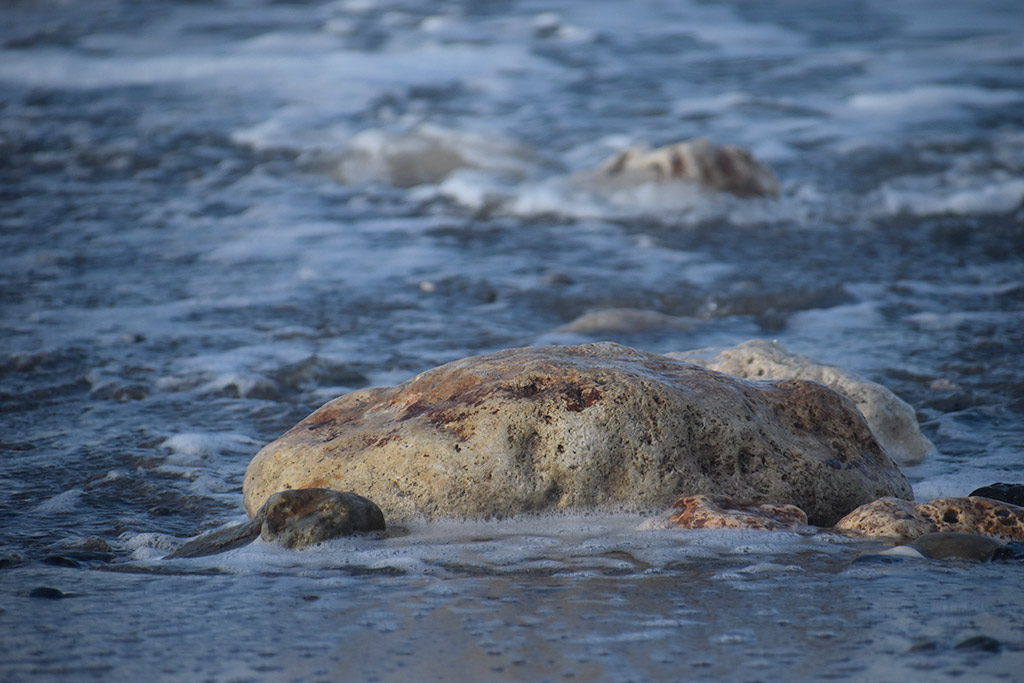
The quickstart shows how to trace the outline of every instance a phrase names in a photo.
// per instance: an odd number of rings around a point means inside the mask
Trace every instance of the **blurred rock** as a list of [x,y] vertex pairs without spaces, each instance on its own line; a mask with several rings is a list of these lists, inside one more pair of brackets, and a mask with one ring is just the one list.
[[910,542],[926,534],[948,532],[975,534],[1002,541],[1024,541],[1024,508],[981,497],[943,498],[922,503],[886,498],[880,499],[856,509],[837,523],[834,529],[872,537],[890,538],[902,543]]
[[350,488],[376,501],[391,520],[445,516],[483,518],[546,510],[593,509],[661,509],[680,494],[718,494],[765,503],[792,504],[804,509],[811,523],[828,527],[857,506],[884,496],[911,497],[910,485],[874,439],[862,416],[848,399],[820,384],[795,380],[753,383],[667,358],[608,343],[578,346],[513,349],[453,362],[421,374],[399,386],[358,390],[328,403],[259,452],[248,467],[244,485],[246,509],[252,516],[274,492],[294,488]]
[[998,550],[1003,547],[1001,543],[991,538],[976,534],[953,532],[939,532],[926,534],[918,537],[912,545],[916,549],[925,557],[931,559],[961,559],[985,562],[992,560]]
[[662,330],[670,330],[687,331],[695,326],[696,320],[666,315],[655,311],[627,308],[614,308],[589,312],[558,328],[553,332],[590,335],[611,334],[631,334]]
[[592,174],[593,179],[608,182],[616,186],[629,186],[652,182],[683,182],[709,189],[733,194],[740,197],[760,196],[774,198],[779,197],[779,186],[773,172],[755,159],[749,151],[733,145],[717,145],[704,138],[696,138],[652,150],[641,147],[630,147],[603,162]]
[[793,378],[820,382],[850,398],[863,414],[879,442],[894,461],[902,465],[915,465],[936,452],[935,446],[921,433],[913,408],[886,388],[857,375],[788,351],[778,343],[764,340],[751,340],[730,348],[717,348],[671,353],[665,355],[745,379],[762,380]]
[[767,531],[786,530],[802,531],[811,529],[807,524],[807,517],[803,510],[793,505],[763,504],[721,496],[697,495],[678,498],[668,512],[645,522],[640,528],[646,529],[669,528],[701,529],[710,528],[751,529]]

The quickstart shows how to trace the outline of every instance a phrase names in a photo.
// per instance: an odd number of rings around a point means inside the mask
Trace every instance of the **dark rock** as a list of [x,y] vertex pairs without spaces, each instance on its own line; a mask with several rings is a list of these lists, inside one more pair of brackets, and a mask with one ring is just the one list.
[[373,502],[356,494],[320,489],[294,489],[273,494],[249,522],[208,533],[184,544],[164,559],[176,559],[201,557],[228,551],[246,545],[259,536],[268,541],[274,541],[287,548],[300,548],[334,538],[369,531],[382,531],[386,528],[383,514]]
[[1024,542],[1011,542],[1003,546],[996,551],[992,559],[998,561],[1024,561]]
[[975,497],[983,497],[1012,504],[1018,506],[1024,506],[1024,484],[995,483],[991,485],[979,488],[971,492],[968,496]]
[[86,551],[92,551],[104,553],[112,553],[113,549],[105,539],[97,536],[91,536],[72,540],[63,542],[63,546],[69,548]]
[[263,521],[261,527],[261,539],[268,541],[274,541],[287,548],[301,548],[341,536],[346,536],[361,532],[386,530],[385,520],[378,506],[369,500],[350,492],[339,492],[326,489],[299,489],[278,492],[269,498],[263,508]]
[[208,533],[198,537],[186,543],[168,555],[164,559],[195,558],[225,552],[245,545],[253,541],[259,535],[262,518],[258,516],[257,519],[238,525]]
[[980,635],[966,639],[955,646],[956,650],[977,651],[995,653],[1002,649],[1002,643],[994,638],[988,636]]
[[25,562],[25,558],[21,555],[16,553],[6,553],[0,556],[0,569],[18,566]]
[[77,568],[94,564],[113,562],[114,556],[112,553],[86,550],[69,550],[58,554],[49,555],[42,560],[43,563],[55,566],[59,566],[73,568]]
[[67,596],[66,594],[57,588],[41,586],[35,588],[29,593],[29,597],[45,599],[61,599]]
[[1002,547],[1001,543],[985,536],[974,534],[953,532],[928,533],[918,537],[911,545],[927,558],[932,559],[961,559],[985,562],[990,561],[998,550]]

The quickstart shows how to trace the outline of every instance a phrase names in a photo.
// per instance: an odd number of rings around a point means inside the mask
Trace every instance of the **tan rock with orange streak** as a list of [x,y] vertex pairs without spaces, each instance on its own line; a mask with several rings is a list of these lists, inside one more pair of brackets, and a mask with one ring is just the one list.
[[247,469],[244,486],[246,510],[252,515],[272,493],[285,489],[319,487],[353,491],[377,503],[389,520],[441,517],[485,518],[552,510],[659,510],[683,494],[719,494],[765,503],[794,504],[804,509],[812,523],[827,527],[858,506],[882,496],[911,497],[910,485],[875,440],[862,416],[848,399],[818,383],[800,381],[750,382],[667,358],[608,343],[568,347],[528,347],[464,359],[430,370],[396,387],[357,390],[328,403],[257,454]]
[[793,505],[759,503],[722,496],[696,495],[678,498],[668,512],[645,522],[640,528],[647,529],[666,528],[705,529],[749,529],[769,531],[786,530],[809,530],[807,517],[803,510]]

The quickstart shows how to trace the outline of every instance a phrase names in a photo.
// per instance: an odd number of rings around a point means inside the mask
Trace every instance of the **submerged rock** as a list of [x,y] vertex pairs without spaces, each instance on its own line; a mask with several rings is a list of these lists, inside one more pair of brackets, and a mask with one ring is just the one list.
[[976,489],[968,495],[974,497],[983,497],[1012,504],[1018,506],[1024,506],[1024,484],[993,483],[994,484]]
[[258,536],[269,542],[274,542],[291,549],[304,547],[342,536],[369,531],[385,530],[385,521],[380,509],[371,501],[353,493],[311,488],[282,491],[270,496],[249,522],[209,533],[188,542],[168,555],[165,559],[194,558],[225,552],[248,544]]
[[662,330],[688,331],[696,325],[696,320],[666,315],[655,311],[627,308],[613,308],[588,312],[553,331],[557,333],[566,333],[588,335],[623,334],[632,334]]
[[837,523],[834,529],[866,536],[891,538],[903,543],[912,541],[924,535],[939,532],[953,532],[980,535],[1003,541],[1024,541],[1024,508],[981,497],[944,498],[922,503],[884,498],[859,507]]
[[718,145],[704,138],[696,138],[652,150],[641,147],[630,147],[603,162],[594,173],[595,177],[618,186],[657,182],[681,181],[716,191],[727,192],[740,197],[761,196],[775,198],[779,196],[778,182],[770,169],[757,161],[749,151],[733,145]]
[[276,490],[313,487],[350,488],[376,501],[392,520],[422,517],[500,517],[531,511],[582,509],[659,509],[682,494],[722,494],[763,503],[795,504],[804,510],[811,523],[828,527],[855,507],[882,496],[912,497],[910,485],[875,440],[859,412],[848,399],[818,383],[800,381],[750,382],[668,358],[606,343],[569,347],[538,347],[513,349],[453,362],[417,376],[399,386],[359,390],[329,402],[258,453],[247,468],[244,485],[246,509],[252,516]]
[[385,521],[381,510],[372,501],[350,492],[340,492],[319,488],[280,491],[271,496],[263,507],[263,519],[260,535],[263,540],[276,542],[287,548],[297,548],[304,547],[342,536],[347,536],[361,532],[386,530]]
[[778,343],[762,340],[751,340],[731,348],[699,350],[666,354],[670,357],[695,363],[704,367],[747,379],[771,379],[792,378],[818,381],[845,395],[853,401],[864,416],[879,442],[893,460],[902,465],[917,464],[937,451],[935,447],[921,432],[913,408],[883,386],[833,366],[821,363],[802,355],[790,353]]
[[925,557],[931,559],[962,559],[985,562],[992,560],[998,550],[1002,548],[1003,544],[989,537],[976,534],[953,532],[937,532],[919,536],[911,546],[916,549]]
[[774,504],[760,504],[749,501],[720,496],[697,495],[679,498],[668,512],[641,525],[641,529],[671,528],[700,529],[722,528],[772,531],[781,530],[804,530],[809,529],[805,512],[794,505]]

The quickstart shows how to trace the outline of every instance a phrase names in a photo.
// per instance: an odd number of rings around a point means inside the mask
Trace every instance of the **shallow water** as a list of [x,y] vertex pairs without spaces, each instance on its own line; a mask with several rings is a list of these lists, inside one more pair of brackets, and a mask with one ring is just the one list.
[[[1024,479],[1024,269],[1024,13],[1016,3],[849,3],[822,13],[809,6],[737,2],[619,3],[433,3],[352,0],[326,3],[12,3],[0,9],[0,411],[0,557],[0,679],[131,680],[142,674],[193,680],[520,678],[749,680],[782,678],[1011,680],[1023,662],[1022,564],[860,563],[862,547],[824,537],[635,532],[640,517],[534,518],[501,523],[416,525],[389,539],[349,539],[293,555],[259,543],[218,557],[174,562],[159,559],[190,535],[241,520],[241,479],[251,455],[324,401],[352,388],[395,383],[448,360],[513,346],[610,340],[659,353],[765,338],[884,383],[913,405],[940,455],[906,471],[919,499],[965,494],[983,484]],[[575,183],[576,174],[630,144],[657,146],[696,136],[744,146],[776,170],[780,200],[743,200],[651,185],[605,193]],[[686,322],[636,333],[571,334],[558,329],[588,311],[625,307],[659,312]],[[77,558],[64,546],[93,535],[113,545],[113,562]],[[998,653],[954,647],[976,634],[999,640]],[[51,601],[28,596],[35,586],[54,586],[74,597]]]

